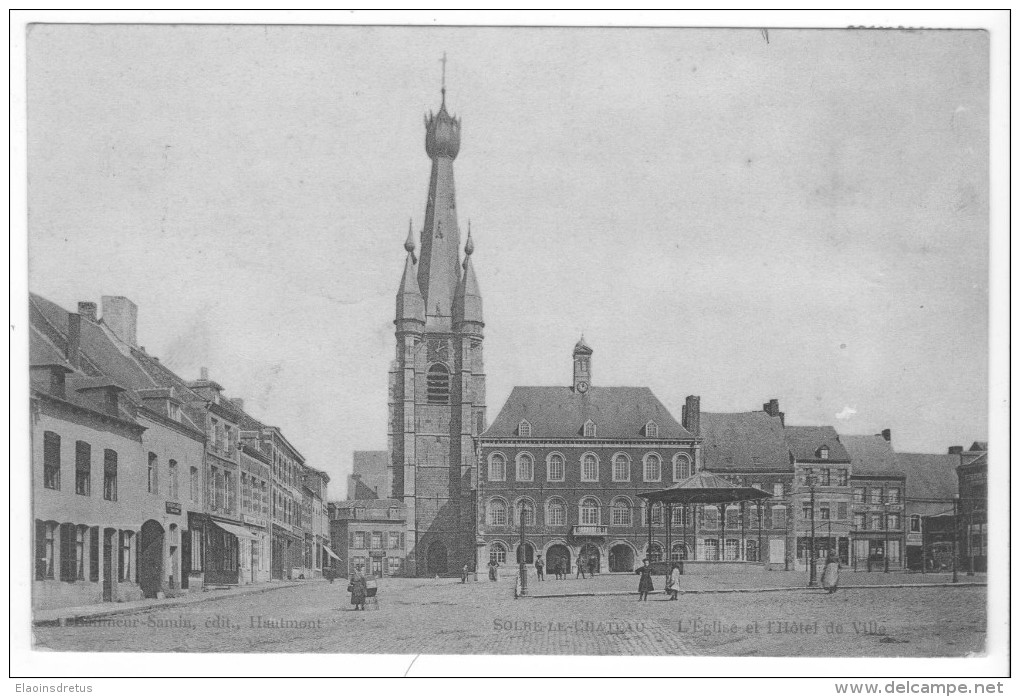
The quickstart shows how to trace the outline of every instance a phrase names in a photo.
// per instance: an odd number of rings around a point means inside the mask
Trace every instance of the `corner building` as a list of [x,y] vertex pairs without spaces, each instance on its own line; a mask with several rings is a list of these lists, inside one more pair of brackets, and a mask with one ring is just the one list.
[[474,498],[472,478],[475,460],[473,438],[486,427],[482,302],[471,260],[473,244],[469,228],[462,263],[460,255],[461,233],[457,218],[453,163],[460,150],[461,121],[447,112],[444,87],[440,111],[425,118],[425,147],[431,166],[424,224],[419,235],[420,259],[417,255],[412,223],[405,244],[407,255],[397,296],[395,321],[396,355],[390,371],[388,446],[392,497],[406,505],[407,522],[405,575],[444,575],[474,564]]

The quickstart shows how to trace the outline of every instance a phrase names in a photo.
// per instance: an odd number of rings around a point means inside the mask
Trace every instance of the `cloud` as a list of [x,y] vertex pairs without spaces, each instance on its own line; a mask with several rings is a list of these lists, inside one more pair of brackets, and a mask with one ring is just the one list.
[[835,414],[835,418],[841,420],[847,420],[853,417],[858,411],[854,408],[849,406],[845,406],[839,413]]

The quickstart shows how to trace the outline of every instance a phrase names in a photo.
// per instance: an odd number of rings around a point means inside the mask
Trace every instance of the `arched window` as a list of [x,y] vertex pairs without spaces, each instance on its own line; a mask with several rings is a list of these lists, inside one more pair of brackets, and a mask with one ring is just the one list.
[[506,563],[507,555],[507,548],[502,542],[494,542],[489,545],[490,558],[490,562],[493,561],[501,565]]
[[624,482],[630,480],[630,462],[628,457],[624,453],[619,453],[613,457],[612,478],[614,482]]
[[148,459],[147,482],[147,489],[149,493],[158,493],[158,481],[157,458],[156,454],[152,452],[148,452]]
[[680,481],[693,475],[690,458],[684,454],[678,454],[674,460],[674,481]]
[[652,526],[663,526],[663,512],[664,506],[660,503],[653,503],[651,511]]
[[534,477],[534,461],[532,456],[527,453],[522,453],[517,456],[516,467],[516,481],[532,481]]
[[563,481],[565,477],[564,457],[558,453],[553,453],[548,456],[547,465],[547,477],[548,481]]
[[450,374],[448,369],[445,365],[437,363],[429,367],[426,377],[426,390],[427,402],[430,404],[449,404],[450,398]]
[[718,539],[714,538],[706,538],[704,541],[704,553],[703,557],[705,561],[719,561],[719,552]]
[[517,527],[523,522],[526,527],[534,527],[536,523],[535,508],[533,503],[528,500],[523,500],[518,503],[516,509],[516,518],[515,523]]
[[506,476],[506,459],[501,453],[494,453],[489,457],[488,472],[488,477],[489,481],[504,481]]
[[493,499],[489,501],[488,510],[488,524],[491,526],[506,526],[508,522],[508,510],[506,502],[501,499]]
[[644,481],[649,482],[657,482],[661,480],[661,459],[657,454],[651,453],[645,456],[644,463]]
[[674,527],[690,526],[692,522],[688,507],[684,505],[674,505],[672,512],[672,522]]
[[677,561],[686,560],[688,557],[688,551],[686,545],[682,543],[674,543],[671,552],[671,561]]
[[707,529],[717,529],[719,522],[719,511],[713,504],[704,508],[703,523],[703,527]]
[[598,482],[598,459],[593,453],[587,453],[582,456],[582,463],[581,480],[587,482]]
[[739,559],[739,540],[735,539],[726,539],[724,551],[725,555],[724,559],[727,561],[735,561]]
[[583,429],[583,433],[584,437],[588,438],[592,438],[596,437],[597,431],[596,425],[593,421],[589,420],[584,423]]
[[546,524],[549,526],[563,526],[567,524],[566,515],[566,505],[564,501],[557,497],[549,499],[546,506]]
[[645,427],[645,436],[651,438],[658,438],[659,434],[659,430],[657,424],[653,421],[649,421]]
[[587,497],[580,501],[580,525],[600,525],[600,510],[599,503],[595,498]]
[[168,463],[169,485],[169,498],[172,500],[177,500],[178,498],[179,485],[178,480],[178,466],[175,460],[171,459]]
[[653,542],[648,550],[648,557],[651,562],[659,562],[663,560],[663,548],[661,544],[657,542]]
[[522,437],[531,437],[532,431],[531,424],[526,420],[521,420],[518,427],[518,435]]
[[629,501],[621,498],[613,501],[611,505],[610,514],[610,524],[614,526],[621,526],[628,527],[632,524],[631,519],[631,507]]

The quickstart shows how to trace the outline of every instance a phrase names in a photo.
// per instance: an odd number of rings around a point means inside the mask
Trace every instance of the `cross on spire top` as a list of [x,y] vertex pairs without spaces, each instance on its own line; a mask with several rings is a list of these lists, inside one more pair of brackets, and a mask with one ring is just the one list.
[[445,51],[441,60],[442,66],[441,91],[443,105],[445,103],[445,95],[446,89],[445,84],[445,80],[447,56]]

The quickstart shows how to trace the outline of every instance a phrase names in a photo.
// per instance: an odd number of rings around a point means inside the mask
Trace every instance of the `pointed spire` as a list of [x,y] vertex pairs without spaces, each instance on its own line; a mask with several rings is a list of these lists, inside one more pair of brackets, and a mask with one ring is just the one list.
[[[408,250],[405,267],[396,299],[396,316],[395,323],[399,331],[415,330],[420,332],[425,320],[425,302],[420,289],[417,278],[417,268],[413,252]],[[414,324],[420,322],[420,327]]]
[[461,332],[470,329],[465,323],[474,323],[476,331],[480,334],[484,325],[482,307],[482,299],[470,255],[464,261],[464,272],[454,299],[453,312],[455,324],[460,325]]
[[413,232],[413,219],[409,219],[408,235],[404,245],[405,250],[410,254],[416,264],[417,260],[414,254],[415,248],[415,244]]
[[474,250],[474,245],[471,232],[471,222],[469,218],[468,223],[468,233],[465,248],[465,259],[463,263],[463,268],[467,269],[470,258]]

